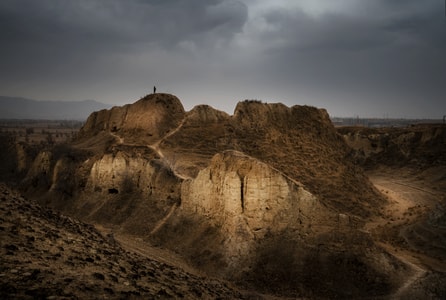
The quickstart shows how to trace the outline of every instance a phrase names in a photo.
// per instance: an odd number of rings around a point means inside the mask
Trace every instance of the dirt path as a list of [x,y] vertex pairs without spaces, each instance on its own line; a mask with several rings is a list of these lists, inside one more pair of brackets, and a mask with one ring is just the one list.
[[124,144],[124,139],[121,137],[112,132],[109,132],[111,136],[112,136],[116,139],[118,144]]
[[410,225],[420,220],[428,211],[432,210],[439,201],[440,195],[427,187],[423,186],[423,183],[417,180],[409,178],[400,178],[399,180],[395,174],[374,174],[369,174],[369,178],[378,190],[388,197],[390,203],[384,208],[383,217],[372,220],[366,225],[366,230],[373,230],[379,226],[392,225]]
[[441,195],[423,184],[423,182],[417,179],[408,177],[399,177],[394,174],[379,174],[375,173],[368,176],[377,189],[387,196],[389,200],[389,204],[383,209],[383,217],[379,217],[366,224],[365,229],[369,231],[377,231],[384,235],[388,232],[396,231],[396,238],[400,237],[406,240],[408,246],[404,247],[398,245],[398,241],[383,240],[380,245],[397,258],[408,266],[412,270],[412,274],[405,279],[405,281],[392,297],[395,299],[402,299],[408,294],[415,283],[429,272],[428,264],[423,259],[425,256],[419,254],[418,250],[413,248],[406,233],[410,227],[422,221],[429,212],[433,209],[440,199]]
[[185,175],[178,172],[177,171],[175,167],[175,162],[169,161],[165,156],[163,152],[160,148],[159,145],[166,139],[178,132],[183,126],[187,118],[183,118],[183,119],[178,126],[178,127],[173,130],[156,142],[152,144],[147,146],[156,152],[162,160],[164,160],[171,169],[175,175],[179,178],[183,180],[191,179],[190,177]]
[[176,203],[174,203],[166,216],[162,219],[161,219],[150,233],[150,235],[152,235],[159,231],[162,227],[169,219],[174,212],[178,206],[178,204]]
[[420,279],[426,275],[427,271],[425,268],[421,267],[419,263],[417,264],[413,263],[408,260],[406,256],[400,255],[399,254],[398,258],[408,265],[414,270],[414,274],[408,278],[404,284],[394,293],[393,298],[398,299],[404,299],[407,294],[412,286],[414,284]]
[[[184,118],[178,126],[177,128],[167,134],[155,143],[146,146],[156,152],[161,159],[170,167],[175,175],[179,178],[183,180],[191,179],[191,177],[181,174],[177,172],[175,167],[175,163],[168,160],[165,156],[163,152],[159,147],[160,143],[180,130],[184,124],[186,120],[186,118]],[[124,138],[110,131],[110,135],[114,137],[116,139],[117,143],[121,145],[132,146],[140,146],[142,145],[124,143]]]
[[178,132],[183,126],[186,121],[186,117],[184,117],[182,121],[180,123],[177,128],[176,128],[172,131],[165,135],[162,139],[157,142],[158,145],[164,140],[168,138]]
[[180,123],[177,128],[176,128],[172,131],[166,134],[166,135],[156,142],[148,146],[158,153],[161,158],[163,158],[165,157],[161,150],[159,146],[161,142],[178,132],[183,126],[186,120],[186,118],[183,118],[183,119]]

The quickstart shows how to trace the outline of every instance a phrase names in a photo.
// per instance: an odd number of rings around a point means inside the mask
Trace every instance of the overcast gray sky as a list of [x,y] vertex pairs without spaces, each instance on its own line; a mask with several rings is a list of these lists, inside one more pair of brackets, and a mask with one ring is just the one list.
[[246,99],[256,99],[268,102],[281,102],[288,105],[305,104],[326,108],[332,116],[417,117],[441,118],[446,112],[446,24],[444,0],[165,0],[0,0],[0,95],[17,96],[46,100],[78,100],[91,99],[116,105],[131,103],[151,92],[155,84],[159,92],[169,92],[179,97],[187,110],[198,104],[208,104],[231,113],[237,102]]

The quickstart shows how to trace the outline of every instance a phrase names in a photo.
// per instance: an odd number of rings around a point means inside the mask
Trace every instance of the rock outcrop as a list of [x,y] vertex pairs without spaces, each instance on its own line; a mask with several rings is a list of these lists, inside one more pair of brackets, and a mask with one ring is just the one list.
[[170,209],[173,205],[178,206],[181,200],[180,190],[181,182],[172,172],[149,148],[140,150],[146,154],[137,153],[132,155],[127,151],[120,150],[115,153],[105,154],[93,164],[81,199],[76,202],[76,215],[88,220],[97,221],[109,225],[118,225],[124,230],[130,233],[145,236],[149,234],[156,224]]
[[172,95],[164,94],[151,94],[130,105],[126,105],[122,107],[114,107],[109,110],[103,110],[94,113],[88,118],[86,123],[79,133],[79,138],[90,138],[101,132],[109,132],[113,134],[118,134],[126,139],[126,143],[143,144],[149,144],[153,143],[178,126],[185,114],[184,108],[178,98]]
[[[333,126],[325,110],[304,106],[287,107],[281,104],[267,104],[256,101],[245,101],[238,104],[233,116],[204,105],[198,106],[186,113],[178,99],[173,95],[153,94],[132,104],[92,114],[65,156],[55,149],[40,153],[25,180],[28,194],[35,195],[38,190],[41,202],[88,221],[111,227],[181,253],[197,267],[214,275],[220,275],[256,287],[265,286],[267,292],[276,284],[264,285],[266,279],[285,268],[293,276],[283,276],[285,294],[295,296],[309,287],[308,282],[322,284],[317,277],[318,267],[311,272],[304,271],[308,265],[312,268],[333,257],[340,260],[346,259],[349,263],[345,269],[348,274],[361,274],[353,284],[359,291],[354,295],[362,295],[366,282],[376,283],[379,288],[376,295],[388,292],[393,283],[387,283],[383,272],[369,272],[366,268],[356,271],[354,262],[361,254],[344,241],[368,244],[371,253],[382,253],[364,232],[360,231],[363,218],[378,214],[378,207],[386,201],[372,186],[360,168],[354,165],[350,150]],[[278,264],[265,264],[269,257],[284,257]],[[332,264],[325,281],[334,280],[335,268]],[[325,285],[331,296],[344,295]],[[366,265],[371,265],[372,258],[360,262]]]
[[13,182],[18,181],[25,176],[41,149],[41,146],[29,145],[23,142],[17,142],[14,136],[0,134],[0,181]]
[[228,114],[222,111],[217,110],[208,105],[196,105],[191,111],[187,113],[186,119],[186,123],[191,126],[195,125],[196,126],[203,126],[203,124],[211,124],[227,122],[231,118]]
[[356,166],[351,156],[351,150],[333,126],[325,110],[307,106],[298,106],[288,107],[282,104],[268,104],[257,101],[245,101],[238,104],[232,117],[206,106],[197,107],[188,114],[181,127],[162,141],[159,145],[165,155],[175,162],[175,167],[189,177],[195,177],[200,170],[207,167],[215,154],[228,150],[237,150],[262,161],[279,170],[289,177],[302,183],[313,194],[320,198],[323,203],[342,213],[366,217],[377,213],[376,207],[384,203],[384,199],[373,187],[361,169]]
[[182,202],[181,211],[187,216],[201,215],[211,226],[220,228],[220,234],[225,237],[223,244],[225,259],[229,271],[233,272],[242,267],[240,260],[255,256],[255,244],[268,234],[272,235],[286,231],[293,232],[298,236],[304,237],[315,233],[320,226],[335,225],[334,214],[329,212],[319,201],[315,196],[310,193],[300,184],[264,163],[237,151],[226,151],[214,156],[209,167],[200,171],[196,178],[183,182],[182,189]]
[[405,128],[394,128],[391,130],[385,128],[344,127],[337,129],[343,136],[347,144],[354,150],[353,155],[357,162],[367,167],[382,165],[399,167],[402,166],[410,166],[424,169],[433,166],[446,165],[446,126],[438,124],[436,125],[425,125],[421,124]]

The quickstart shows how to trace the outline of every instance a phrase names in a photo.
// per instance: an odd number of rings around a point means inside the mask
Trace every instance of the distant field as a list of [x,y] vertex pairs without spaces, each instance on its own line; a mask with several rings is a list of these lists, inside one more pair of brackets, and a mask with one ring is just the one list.
[[0,135],[5,135],[14,137],[19,142],[25,142],[31,144],[57,144],[71,141],[76,135],[83,124],[81,121],[57,120],[0,120]]

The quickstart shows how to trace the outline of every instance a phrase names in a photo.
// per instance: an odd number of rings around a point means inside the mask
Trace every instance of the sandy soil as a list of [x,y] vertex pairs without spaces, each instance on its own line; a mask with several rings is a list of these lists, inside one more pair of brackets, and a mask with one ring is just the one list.
[[[209,280],[221,281],[221,279],[209,277],[203,272],[191,266],[186,259],[175,253],[167,249],[157,247],[153,246],[148,242],[139,237],[121,233],[110,228],[107,228],[99,224],[94,224],[95,228],[105,236],[113,236],[113,239],[123,248],[127,251],[158,262],[173,266],[176,268],[180,269],[186,273],[196,276],[206,278]],[[225,282],[227,285],[241,293],[243,298],[252,299],[262,299],[266,300],[285,299],[289,298],[277,297],[276,296],[263,294],[255,291],[251,291],[243,290],[238,287],[234,286],[230,282]]]
[[[446,277],[446,252],[441,256],[432,255],[429,250],[430,244],[435,243],[426,236],[422,243],[417,243],[412,232],[421,226],[424,228],[430,213],[435,210],[444,197],[445,193],[437,187],[433,187],[428,181],[416,176],[411,172],[399,169],[395,171],[389,170],[381,170],[372,172],[368,174],[375,187],[388,197],[390,203],[382,208],[382,216],[372,219],[366,224],[365,229],[370,232],[382,247],[410,267],[412,271],[403,284],[391,298],[398,299],[407,299],[408,295],[413,299],[418,299],[422,295],[413,292],[419,290],[426,278],[432,274],[444,281]],[[445,239],[443,229],[434,226],[429,228],[433,235]]]
[[[430,212],[436,208],[438,203],[442,201],[444,194],[442,190],[434,189],[430,183],[415,176],[411,173],[400,170],[394,171],[386,169],[368,173],[369,178],[378,190],[388,197],[389,204],[381,208],[381,216],[370,219],[364,229],[370,232],[379,245],[406,265],[411,270],[398,290],[383,299],[423,299],[426,295],[436,300],[438,294],[426,294],[426,284],[431,281],[434,275],[434,280],[443,282],[446,277],[446,258],[433,256],[424,249],[414,246],[412,236],[408,234],[413,226],[423,224]],[[181,269],[188,273],[200,276],[207,276],[202,272],[190,266],[187,260],[172,251],[151,246],[150,243],[138,237],[124,234],[116,230],[114,237],[119,244],[126,250],[143,256]],[[252,292],[244,292],[254,298],[275,299],[272,297]],[[101,231],[103,235],[109,235],[113,230],[96,225],[97,229]]]
[[394,225],[411,224],[419,219],[435,207],[435,205],[439,200],[440,195],[430,189],[421,182],[413,178],[403,177],[397,175],[390,172],[374,172],[369,174],[369,178],[378,190],[387,196],[389,200],[389,204],[382,209],[382,216],[369,221],[366,226],[366,230],[373,230],[380,226],[389,225]]
[[99,224],[94,224],[95,228],[99,230],[103,235],[108,236],[112,236],[118,244],[126,250],[161,262],[176,266],[192,274],[200,276],[206,275],[194,268],[189,265],[184,258],[173,252],[167,249],[151,246],[150,243],[137,236],[134,236],[117,231],[115,231],[111,228],[107,228]]
[[4,185],[0,183],[0,299],[176,299],[180,298],[189,299],[238,299],[249,298],[224,281],[200,275],[174,256],[168,256],[166,250],[160,255],[161,250],[144,246],[129,237],[121,237],[117,239],[107,234],[103,235],[92,226],[50,210],[42,208],[36,203],[21,196]]

